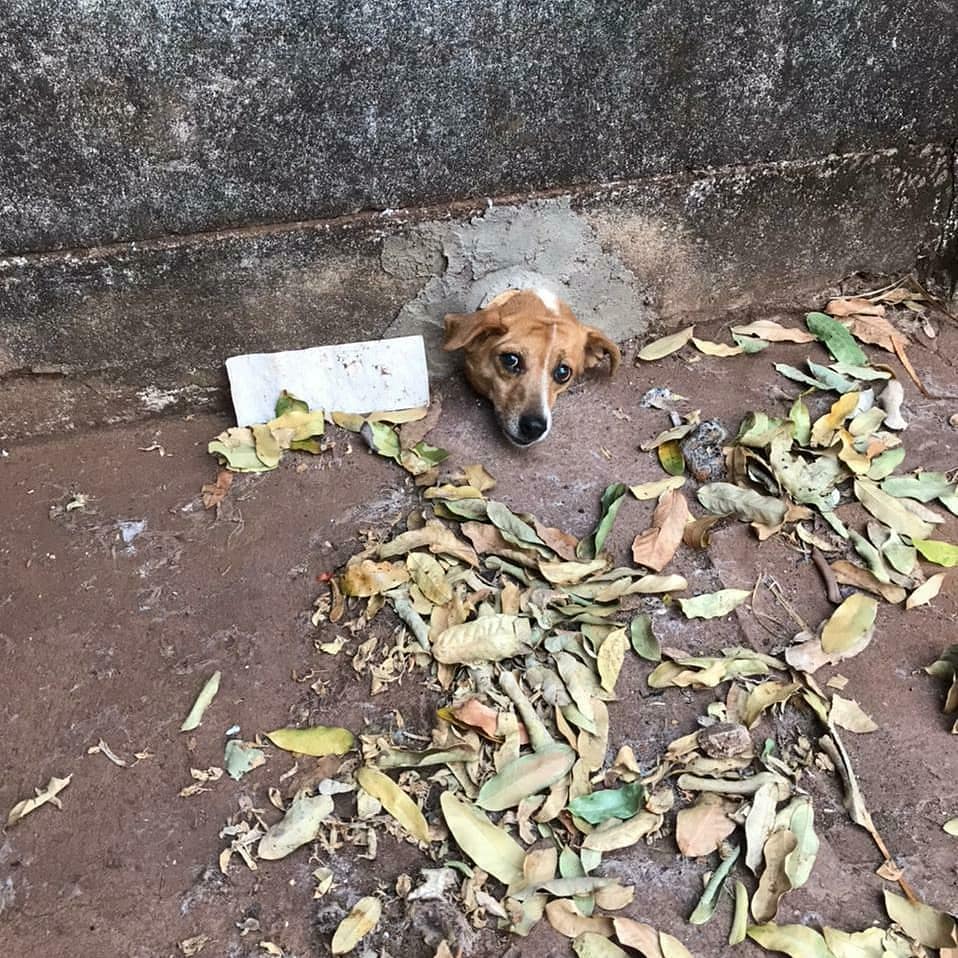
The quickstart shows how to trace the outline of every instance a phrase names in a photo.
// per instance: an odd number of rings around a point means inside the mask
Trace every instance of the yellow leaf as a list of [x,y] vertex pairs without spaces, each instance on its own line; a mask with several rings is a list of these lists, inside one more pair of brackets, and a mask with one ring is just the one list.
[[946,573],[938,573],[930,577],[920,586],[911,593],[906,601],[905,605],[906,609],[911,609],[928,603],[937,596],[940,591],[946,577]]
[[181,726],[180,731],[190,731],[196,729],[201,723],[204,713],[217,693],[220,685],[221,673],[218,669],[209,678],[197,696],[191,709]]
[[742,354],[745,350],[740,346],[733,346],[728,344],[699,339],[692,336],[692,343],[699,351],[706,355],[716,357],[729,357]]
[[602,643],[597,653],[597,667],[602,687],[608,692],[613,692],[624,660],[625,653],[628,647],[628,641],[625,629],[619,628],[610,633]]
[[265,734],[275,746],[291,752],[318,757],[329,755],[342,755],[351,750],[354,743],[354,736],[349,730],[339,727],[315,726],[306,728],[282,728]]
[[672,489],[679,489],[685,482],[685,476],[671,476],[655,481],[634,485],[629,487],[635,498],[641,501],[656,499],[664,493]]
[[866,733],[876,731],[878,726],[861,708],[857,701],[846,699],[839,695],[834,694],[832,700],[829,717],[831,723],[855,733]]
[[821,636],[821,644],[824,651],[829,654],[845,651],[859,642],[873,627],[877,612],[877,600],[862,593],[854,593],[843,602],[823,626]]
[[812,427],[811,438],[812,444],[821,447],[827,447],[831,445],[834,433],[855,410],[859,401],[860,393],[856,391],[851,391],[842,395],[831,407],[829,412],[818,419]]
[[760,320],[749,324],[730,327],[732,332],[744,335],[752,335],[771,342],[782,342],[807,343],[815,341],[815,336],[799,328],[785,327],[778,323],[768,320]]
[[355,904],[350,912],[339,925],[333,937],[331,948],[332,955],[342,955],[352,951],[355,947],[368,933],[374,929],[380,920],[382,907],[379,899],[369,896],[361,899]]
[[428,825],[418,805],[388,776],[369,766],[363,766],[356,772],[356,780],[364,790],[378,800],[386,810],[391,815],[411,834],[420,842],[426,843],[430,841]]
[[679,350],[690,341],[694,332],[694,325],[678,332],[654,341],[646,345],[638,354],[638,359],[645,361],[654,361],[665,357]]
[[482,869],[508,885],[522,879],[525,853],[520,845],[503,829],[489,821],[481,811],[456,797],[453,793],[446,791],[440,798],[440,804],[447,827],[463,853]]

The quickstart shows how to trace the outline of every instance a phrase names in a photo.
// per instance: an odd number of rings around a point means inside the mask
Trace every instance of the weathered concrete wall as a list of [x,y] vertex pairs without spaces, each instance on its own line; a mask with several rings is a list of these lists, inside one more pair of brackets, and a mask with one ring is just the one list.
[[384,0],[375,4],[321,0],[239,0],[201,4],[159,0],[9,0],[0,25],[0,119],[0,251],[19,252],[83,246],[449,200],[773,160],[798,160],[958,139],[958,37],[954,0],[820,0],[811,4],[759,0],[603,0]]
[[[507,285],[540,282],[570,301],[581,317],[621,339],[710,311],[754,303],[787,306],[850,271],[903,271],[917,264],[953,294],[958,276],[958,207],[955,196],[958,125],[958,40],[953,0],[821,0],[811,3],[633,0],[390,0],[356,5],[320,0],[232,0],[214,5],[122,0],[11,0],[0,30],[0,437],[137,414],[184,400],[222,399],[222,361],[231,354],[424,331],[435,373],[449,369],[449,358],[436,349],[442,313],[472,308]],[[47,403],[44,383],[55,383],[56,403]]]
[[[223,358],[235,352],[291,348],[419,331],[426,334],[433,372],[447,372],[450,358],[437,348],[442,314],[470,309],[510,285],[541,282],[569,300],[581,317],[620,339],[639,333],[652,321],[678,322],[749,302],[794,308],[809,293],[854,270],[890,271],[914,260],[916,251],[934,252],[949,205],[950,151],[928,147],[799,163],[781,163],[659,178],[512,204],[417,210],[276,228],[260,228],[67,253],[34,254],[0,260],[0,437],[111,416],[125,418],[178,402],[221,398]],[[32,394],[26,406],[12,394],[23,386],[25,372],[96,380],[96,388],[60,389],[60,409],[40,408]],[[107,396],[106,409],[87,413]]]

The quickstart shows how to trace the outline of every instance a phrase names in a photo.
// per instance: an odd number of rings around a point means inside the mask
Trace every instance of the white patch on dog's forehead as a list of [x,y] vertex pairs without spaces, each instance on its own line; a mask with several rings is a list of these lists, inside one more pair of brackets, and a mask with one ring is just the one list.
[[539,287],[533,291],[547,309],[558,316],[559,310],[559,301],[555,294],[545,288]]

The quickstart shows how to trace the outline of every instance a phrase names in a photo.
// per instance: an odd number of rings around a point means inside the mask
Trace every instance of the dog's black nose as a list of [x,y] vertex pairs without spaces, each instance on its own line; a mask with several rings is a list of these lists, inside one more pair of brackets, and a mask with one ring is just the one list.
[[548,429],[548,424],[545,418],[539,415],[526,415],[520,417],[518,424],[519,433],[521,439],[527,442],[532,442],[542,437]]

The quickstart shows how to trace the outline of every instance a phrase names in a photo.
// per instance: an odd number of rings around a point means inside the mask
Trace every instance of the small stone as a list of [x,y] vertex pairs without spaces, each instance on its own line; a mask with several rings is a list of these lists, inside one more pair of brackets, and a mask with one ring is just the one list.
[[732,723],[720,723],[700,730],[698,734],[698,741],[700,746],[707,755],[712,758],[730,758],[753,754],[753,743],[749,732],[744,726]]

